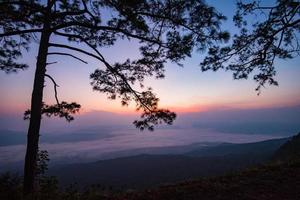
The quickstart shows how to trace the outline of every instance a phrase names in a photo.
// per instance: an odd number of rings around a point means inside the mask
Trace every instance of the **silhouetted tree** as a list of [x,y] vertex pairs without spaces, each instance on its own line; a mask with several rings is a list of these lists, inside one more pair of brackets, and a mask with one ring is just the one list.
[[[234,35],[233,40],[231,45],[226,47],[214,46],[208,49],[208,55],[201,64],[202,71],[224,69],[231,71],[233,71],[234,79],[247,79],[252,72],[256,74],[252,77],[258,84],[257,90],[259,95],[261,87],[267,83],[271,85],[278,85],[278,82],[274,78],[276,71],[274,65],[275,58],[284,59],[290,59],[299,56],[300,48],[299,42],[300,22],[300,2],[293,0],[277,0],[275,5],[267,6],[262,6],[260,1],[253,1],[249,3],[243,3],[242,1],[238,1],[237,6],[237,11],[233,19],[236,25],[240,30],[239,34]],[[254,23],[249,24],[250,21]]]
[[[131,101],[135,101],[137,110],[142,111],[141,120],[134,121],[136,128],[153,130],[154,125],[161,123],[171,124],[176,117],[175,113],[165,109],[158,108],[158,99],[150,88],[144,89],[143,82],[146,76],[164,77],[164,65],[168,60],[178,63],[186,57],[190,57],[193,49],[202,50],[216,42],[226,41],[229,37],[228,33],[220,31],[219,25],[225,17],[202,1],[190,0],[174,0],[170,1],[150,0],[132,0],[128,1],[114,0],[49,0],[45,1],[31,0],[0,0],[0,69],[8,73],[26,69],[27,65],[18,61],[25,50],[29,50],[30,44],[37,42],[39,46],[30,110],[26,111],[24,118],[30,120],[27,137],[27,147],[24,171],[24,195],[30,195],[34,193],[34,179],[36,172],[36,167],[39,138],[41,115],[65,117],[67,121],[73,120],[72,114],[77,113],[81,106],[76,103],[59,102],[56,90],[57,85],[53,77],[46,73],[47,65],[52,64],[47,62],[48,56],[68,56],[84,63],[88,63],[83,59],[73,54],[74,52],[91,57],[98,61],[100,65],[106,67],[97,69],[90,77],[93,89],[107,94],[110,99],[120,98],[122,105],[127,105]],[[129,59],[122,63],[109,63],[101,53],[98,48],[113,46],[118,39],[138,40],[140,45],[140,58],[135,60]],[[54,83],[56,105],[48,105],[43,102],[44,77],[48,78]],[[105,9],[111,10],[111,16],[102,16]],[[78,43],[85,45],[84,49],[70,45]],[[59,36],[66,40],[56,40]],[[56,41],[66,41],[61,44]],[[143,90],[139,92],[136,88]]]

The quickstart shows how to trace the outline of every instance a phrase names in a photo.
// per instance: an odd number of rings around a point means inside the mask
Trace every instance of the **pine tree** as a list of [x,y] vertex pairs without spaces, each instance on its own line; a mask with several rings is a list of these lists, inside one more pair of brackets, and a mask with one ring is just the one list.
[[[81,106],[76,103],[59,102],[56,90],[57,85],[54,78],[46,73],[47,65],[52,64],[47,62],[49,56],[67,56],[86,64],[84,59],[74,55],[74,52],[91,57],[98,61],[105,69],[100,68],[90,75],[93,89],[107,94],[110,99],[120,98],[122,105],[126,105],[130,102],[135,101],[137,110],[142,112],[141,119],[134,121],[136,128],[153,130],[155,125],[161,123],[171,124],[177,115],[166,109],[158,108],[158,99],[150,88],[145,88],[143,84],[145,77],[153,76],[157,78],[163,78],[165,62],[170,61],[179,64],[184,58],[189,57],[194,49],[202,50],[215,43],[226,41],[229,37],[228,33],[220,30],[220,23],[225,20],[224,16],[202,1],[192,0],[174,0],[170,1],[148,0],[132,0],[128,1],[114,0],[50,0],[46,1],[30,0],[1,0],[0,5],[0,69],[8,73],[15,72],[28,68],[27,63],[20,63],[19,59],[25,50],[29,50],[33,43],[38,41],[39,49],[37,57],[32,96],[31,101],[31,108],[25,112],[24,118],[30,120],[27,138],[27,147],[24,171],[24,196],[33,195],[35,190],[35,179],[41,117],[42,115],[63,117],[68,121],[74,120],[72,114],[77,113]],[[129,59],[122,63],[109,63],[101,53],[100,48],[113,46],[117,40],[124,39],[139,41],[141,57],[135,60]],[[55,90],[55,97],[58,102],[54,105],[48,105],[43,102],[44,79],[48,78],[53,82]],[[112,16],[104,20],[102,14],[104,9],[111,9]],[[88,50],[75,47],[76,42],[84,45]],[[57,43],[54,38],[63,37],[63,43]],[[135,89],[134,85],[140,86],[141,91]]]

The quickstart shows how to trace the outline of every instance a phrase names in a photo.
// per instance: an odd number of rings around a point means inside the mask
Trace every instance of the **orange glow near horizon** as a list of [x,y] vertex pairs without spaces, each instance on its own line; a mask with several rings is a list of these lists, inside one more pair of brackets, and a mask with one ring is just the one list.
[[[245,110],[250,109],[259,109],[274,108],[287,107],[298,106],[300,101],[300,97],[298,100],[282,102],[272,102],[274,103],[266,102],[262,102],[259,104],[251,103],[251,102],[229,103],[223,103],[225,104],[217,103],[207,103],[190,105],[182,106],[171,106],[163,105],[159,107],[164,108],[165,108],[177,113],[189,113],[206,112],[220,110],[228,110],[241,109]],[[138,110],[137,112],[135,108],[132,104],[127,107],[128,106],[122,106],[120,105],[116,107],[111,107],[107,109],[95,109],[96,106],[93,106],[88,109],[89,108],[83,108],[80,112],[80,114],[88,114],[91,112],[95,112],[100,111],[109,112],[122,115],[135,115],[140,113]]]
[[[193,103],[188,101],[179,103],[177,105],[173,103],[168,104],[162,101],[159,105],[160,108],[164,108],[168,109],[177,113],[187,113],[206,112],[218,110],[246,109],[258,109],[282,107],[288,107],[300,105],[300,97],[290,98],[284,98],[284,96],[281,98],[273,99],[272,103],[269,98],[265,97],[256,97],[259,99],[251,99],[236,101],[231,101],[224,99],[218,99],[218,101],[214,99],[210,99],[202,100],[202,103]],[[101,111],[105,112],[109,112],[122,115],[135,115],[141,113],[135,110],[135,103],[133,102],[128,106],[121,106],[118,100],[113,101],[106,99],[99,99],[97,100],[93,99],[93,100],[90,99],[82,102],[78,101],[77,102],[82,104],[79,114],[82,115],[88,114],[92,112],[97,112]],[[0,106],[0,114],[9,114],[16,113],[23,114],[23,112],[29,108],[29,102],[17,103],[16,101],[10,104],[6,103],[5,107],[4,105]]]

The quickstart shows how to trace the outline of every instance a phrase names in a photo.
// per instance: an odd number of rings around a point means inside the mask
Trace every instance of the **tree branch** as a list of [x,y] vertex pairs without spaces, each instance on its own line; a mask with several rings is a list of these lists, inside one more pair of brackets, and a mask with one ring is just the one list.
[[88,62],[84,61],[84,60],[73,55],[68,53],[54,52],[49,52],[48,55],[60,55],[69,56],[82,62],[86,64],[88,64]]
[[46,65],[56,64],[57,62],[56,61],[54,62],[46,63]]
[[96,55],[91,53],[78,48],[66,45],[54,43],[49,43],[49,47],[55,47],[68,49],[82,53],[97,59],[97,60],[101,60],[99,61],[103,62],[103,59]]
[[69,38],[76,38],[80,40],[85,43],[85,44],[91,48],[103,59],[104,59],[104,58],[100,52],[91,44],[87,41],[87,39],[79,35],[64,33],[59,32],[55,31],[54,33],[61,36]]
[[60,105],[57,95],[57,87],[59,87],[59,85],[57,85],[57,83],[55,81],[50,75],[46,74],[45,73],[45,77],[47,77],[52,81],[54,85],[55,97],[57,104]]
[[146,41],[151,43],[160,45],[165,47],[166,49],[167,47],[163,45],[162,41],[145,37],[138,35],[133,34],[117,27],[103,26],[97,26],[85,23],[75,22],[77,21],[70,21],[72,22],[67,22],[63,24],[53,27],[52,30],[54,31],[72,26],[78,26],[95,30],[103,30],[110,31],[118,33],[121,33],[128,37],[138,39],[142,41]]

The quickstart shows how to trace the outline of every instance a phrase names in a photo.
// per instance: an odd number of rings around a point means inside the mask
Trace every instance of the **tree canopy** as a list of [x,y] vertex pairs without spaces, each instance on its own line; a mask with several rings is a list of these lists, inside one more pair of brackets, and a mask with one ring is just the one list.
[[247,79],[250,75],[254,73],[253,79],[259,84],[256,89],[259,93],[261,88],[264,84],[275,85],[279,85],[275,78],[276,72],[274,59],[290,59],[299,56],[300,50],[299,42],[300,22],[300,5],[299,1],[289,0],[277,0],[276,5],[267,6],[263,6],[261,1],[253,1],[249,3],[244,3],[238,0],[236,13],[233,19],[240,32],[232,37],[232,44],[228,46],[214,46],[208,49],[208,55],[201,63],[201,67],[203,71],[224,69],[232,71],[235,79]]

